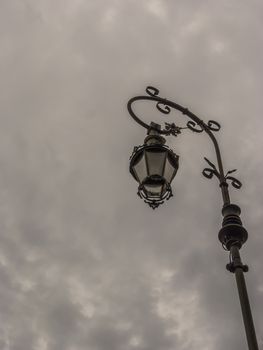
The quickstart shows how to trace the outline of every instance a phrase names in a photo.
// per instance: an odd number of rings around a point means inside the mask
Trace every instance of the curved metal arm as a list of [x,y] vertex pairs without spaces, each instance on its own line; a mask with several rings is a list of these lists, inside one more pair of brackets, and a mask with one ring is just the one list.
[[240,181],[228,175],[236,170],[231,170],[225,174],[224,171],[221,155],[218,143],[212,131],[218,131],[220,127],[219,123],[211,120],[206,123],[186,108],[172,101],[159,97],[159,90],[150,86],[145,89],[148,95],[134,97],[129,100],[127,105],[129,113],[136,122],[147,129],[153,128],[153,127],[145,123],[137,116],[133,110],[132,105],[136,102],[141,100],[146,101],[156,101],[156,107],[162,114],[170,114],[171,108],[177,110],[191,119],[188,123],[186,127],[179,127],[174,124],[165,123],[166,125],[165,129],[157,130],[160,134],[167,135],[173,134],[175,136],[181,132],[181,129],[187,128],[195,132],[200,132],[205,131],[212,141],[215,149],[218,167],[218,170],[209,160],[205,158],[211,168],[204,168],[203,175],[208,178],[212,178],[214,174],[219,179],[224,205],[230,204],[230,198],[228,188],[227,180],[231,180],[234,187],[239,188],[243,185],[240,182]]

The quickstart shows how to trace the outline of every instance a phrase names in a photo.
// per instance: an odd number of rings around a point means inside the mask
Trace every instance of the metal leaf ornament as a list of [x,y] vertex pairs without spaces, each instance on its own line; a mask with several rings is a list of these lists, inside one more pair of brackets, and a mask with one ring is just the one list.
[[179,134],[181,134],[181,130],[182,128],[175,125],[175,123],[165,123],[165,128],[167,132],[168,135],[172,135],[176,137]]

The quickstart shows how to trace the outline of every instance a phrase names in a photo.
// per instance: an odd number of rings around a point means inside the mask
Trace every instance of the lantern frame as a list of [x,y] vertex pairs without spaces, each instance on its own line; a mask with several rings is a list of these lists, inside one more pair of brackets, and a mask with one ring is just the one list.
[[[157,208],[159,205],[164,203],[164,200],[170,199],[173,195],[171,185],[171,183],[177,172],[179,165],[179,156],[174,153],[168,146],[163,144],[165,141],[164,137],[158,138],[158,134],[153,136],[148,136],[145,140],[144,145],[134,147],[134,150],[130,158],[130,172],[134,178],[139,184],[137,195],[141,198],[153,209]],[[162,167],[161,174],[150,173],[150,161],[147,155],[149,153],[165,153]],[[146,171],[143,177],[139,176],[136,171],[135,166],[141,161],[145,162],[145,169]],[[154,185],[154,181],[161,187],[159,193],[154,194],[147,190],[147,185]],[[166,178],[167,161],[174,168],[173,173],[169,179]],[[158,141],[151,144],[147,144],[147,142],[151,142],[153,138]]]

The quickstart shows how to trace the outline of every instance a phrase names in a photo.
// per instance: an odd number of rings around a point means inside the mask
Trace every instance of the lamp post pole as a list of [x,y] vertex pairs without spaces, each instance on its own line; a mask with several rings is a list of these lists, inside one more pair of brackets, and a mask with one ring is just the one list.
[[[239,251],[248,238],[247,230],[243,226],[240,218],[241,210],[237,205],[231,203],[228,187],[228,181],[230,181],[233,187],[238,189],[242,186],[241,182],[231,175],[236,170],[232,170],[225,173],[224,170],[219,145],[213,132],[220,131],[220,125],[216,122],[211,120],[206,123],[186,108],[176,103],[159,96],[159,90],[149,86],[146,90],[147,95],[143,96],[137,96],[130,99],[127,106],[129,113],[136,122],[149,131],[153,130],[155,134],[162,135],[171,135],[176,136],[181,133],[183,129],[189,129],[194,132],[200,133],[205,131],[212,141],[215,150],[217,162],[217,167],[210,161],[206,157],[205,159],[209,166],[203,170],[203,175],[210,179],[214,176],[218,178],[222,196],[223,204],[222,212],[223,218],[222,227],[219,232],[218,237],[224,249],[229,251],[230,262],[226,266],[228,271],[235,274],[237,286],[247,341],[249,350],[258,350],[258,346],[247,290],[245,281],[244,272],[248,272],[248,266],[242,263]],[[149,125],[140,119],[135,113],[133,109],[133,104],[138,101],[152,101],[156,103],[156,108],[162,113],[168,115],[172,109],[177,110],[190,119],[185,126],[180,127],[172,123],[165,123],[165,128],[162,129],[160,125],[153,123]],[[159,200],[157,206],[155,201],[154,205],[150,204],[153,209],[164,201]],[[136,157],[137,147],[132,155]],[[134,171],[130,171],[134,176]],[[145,200],[148,204],[150,200]],[[133,157],[131,163],[134,162]],[[170,198],[171,195],[165,198]]]

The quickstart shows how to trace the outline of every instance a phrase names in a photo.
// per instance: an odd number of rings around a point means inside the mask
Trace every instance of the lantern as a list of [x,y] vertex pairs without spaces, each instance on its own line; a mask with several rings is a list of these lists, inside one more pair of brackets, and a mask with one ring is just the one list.
[[130,162],[130,172],[135,179],[139,183],[138,192],[139,196],[154,209],[164,202],[165,199],[169,199],[172,195],[171,182],[176,174],[179,165],[178,162],[179,157],[167,146],[165,144],[165,139],[155,130],[151,129],[142,146],[135,147]]

